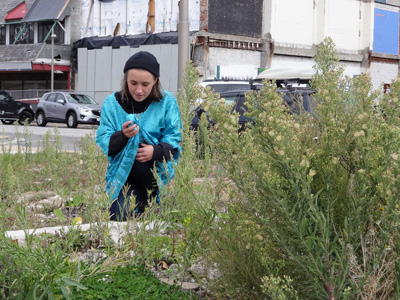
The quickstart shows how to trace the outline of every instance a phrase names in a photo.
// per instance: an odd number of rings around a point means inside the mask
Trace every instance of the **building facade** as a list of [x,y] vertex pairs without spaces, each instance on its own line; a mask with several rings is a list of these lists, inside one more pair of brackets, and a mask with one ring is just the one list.
[[71,37],[71,15],[70,0],[59,0],[55,1],[47,0],[5,0],[0,9],[0,87],[5,90],[16,91],[21,91],[17,97],[26,98],[38,96],[34,94],[23,95],[23,90],[50,90],[52,84],[54,89],[68,89],[70,85],[71,72],[70,67],[71,39],[76,37]]
[[[255,77],[262,69],[280,67],[313,67],[317,45],[328,35],[333,39],[347,75],[356,76],[362,73],[370,73],[376,90],[397,77],[399,68],[399,14],[400,0],[245,0],[238,1],[226,0],[188,0],[189,6],[190,42],[190,56],[196,66],[201,80],[212,78],[247,79]],[[50,90],[53,84],[54,89],[78,89],[82,91],[93,89],[96,85],[86,86],[84,82],[97,82],[96,76],[100,76],[103,82],[118,82],[116,72],[102,72],[102,64],[91,56],[95,54],[99,57],[110,57],[102,54],[116,51],[117,61],[124,61],[127,57],[119,57],[121,52],[128,55],[133,51],[119,50],[125,47],[132,48],[152,44],[176,44],[177,40],[167,36],[174,36],[179,28],[179,0],[4,0],[0,10],[0,88],[8,90]],[[164,73],[168,78],[162,78],[173,92],[176,80],[171,80],[171,76],[176,76],[175,63],[170,63]],[[85,71],[79,70],[79,54],[83,48],[88,51],[81,58]],[[113,83],[104,93],[119,88]],[[173,50],[172,62],[177,61],[177,51]],[[160,40],[158,34],[165,34]]]
[[370,73],[374,88],[378,89],[384,84],[388,84],[397,77],[399,68],[399,0],[382,0],[378,1],[366,0],[263,0],[232,1],[226,0],[206,0],[201,2],[200,30],[196,34],[196,49],[194,59],[204,79],[218,77],[236,78],[255,76],[258,71],[266,68],[295,67],[312,67],[315,63],[313,59],[317,46],[329,35],[333,40],[339,53],[340,58],[345,67],[345,75],[356,76],[362,73]]

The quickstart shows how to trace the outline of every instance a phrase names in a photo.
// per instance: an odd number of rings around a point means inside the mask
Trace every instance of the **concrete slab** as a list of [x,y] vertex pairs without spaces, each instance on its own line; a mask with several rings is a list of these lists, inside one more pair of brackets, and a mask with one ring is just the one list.
[[[150,222],[138,222],[132,221],[122,222],[110,221],[106,223],[106,225],[110,232],[110,236],[116,245],[120,245],[122,241],[122,237],[129,232],[131,233],[137,230],[153,231],[162,234],[164,234],[169,227],[170,227],[168,223],[159,220],[155,220]],[[82,231],[89,231],[92,227],[105,226],[95,223],[85,224],[65,226],[44,227],[42,228],[21,230],[11,231],[6,231],[5,236],[10,238],[14,241],[21,245],[27,245],[27,237],[32,235],[37,236],[43,234],[56,234],[61,232],[66,233],[72,229],[78,229]]]

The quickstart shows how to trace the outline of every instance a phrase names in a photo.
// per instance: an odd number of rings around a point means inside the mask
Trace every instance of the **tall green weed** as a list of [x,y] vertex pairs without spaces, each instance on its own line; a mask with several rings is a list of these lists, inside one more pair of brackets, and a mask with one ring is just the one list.
[[[398,298],[398,220],[398,163],[400,151],[398,101],[399,84],[394,81],[392,93],[383,97],[372,90],[370,78],[363,74],[354,79],[345,77],[331,39],[327,39],[319,46],[316,60],[316,72],[311,85],[315,92],[316,106],[312,115],[301,111],[300,116],[291,113],[284,105],[275,85],[267,82],[259,93],[249,93],[247,97],[248,116],[256,122],[241,133],[237,133],[237,115],[227,114],[226,109],[220,106],[210,113],[217,124],[214,128],[213,134],[217,163],[224,168],[226,177],[234,182],[237,193],[231,195],[226,218],[221,219],[208,229],[203,247],[209,250],[208,258],[219,266],[221,276],[217,286],[225,293],[241,299],[259,299],[266,291],[265,278],[282,278],[275,281],[278,289],[284,278],[290,278],[290,287],[297,291],[286,297],[305,299],[364,299],[371,297],[377,299]],[[250,256],[257,266],[243,263]],[[382,99],[380,105],[376,107],[376,99]]]

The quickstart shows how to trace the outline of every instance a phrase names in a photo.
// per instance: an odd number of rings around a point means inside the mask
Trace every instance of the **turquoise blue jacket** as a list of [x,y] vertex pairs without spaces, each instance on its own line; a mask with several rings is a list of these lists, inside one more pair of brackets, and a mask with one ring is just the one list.
[[[177,163],[181,150],[181,133],[182,127],[179,107],[176,99],[169,91],[163,91],[164,96],[159,102],[153,101],[146,110],[146,111],[140,114],[127,114],[117,101],[114,93],[108,96],[105,100],[102,106],[100,124],[96,133],[96,142],[108,158],[109,164],[107,168],[106,178],[106,191],[111,201],[117,198],[130,173],[135,160],[136,154],[140,143],[144,143],[152,145],[156,145],[161,142],[167,143],[179,151],[167,162],[156,162],[156,168],[160,180],[159,184],[166,184],[173,178],[175,173],[174,168]],[[139,134],[129,139],[123,150],[116,155],[112,156],[108,156],[109,143],[111,135],[117,131],[122,130],[122,124],[129,120],[139,125]]]

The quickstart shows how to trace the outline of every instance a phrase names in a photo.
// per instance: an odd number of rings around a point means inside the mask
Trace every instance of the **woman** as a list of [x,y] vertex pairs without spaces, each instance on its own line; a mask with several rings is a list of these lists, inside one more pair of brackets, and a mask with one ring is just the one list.
[[141,51],[131,56],[125,64],[121,91],[108,96],[102,106],[100,124],[97,131],[96,142],[108,157],[109,163],[106,176],[106,191],[112,203],[110,209],[111,220],[124,221],[131,215],[133,205],[136,214],[142,214],[150,199],[158,195],[158,186],[153,171],[155,166],[161,183],[166,184],[174,175],[174,167],[180,154],[181,132],[182,127],[179,108],[176,99],[170,92],[162,90],[159,79],[159,63],[153,55],[145,51]]

